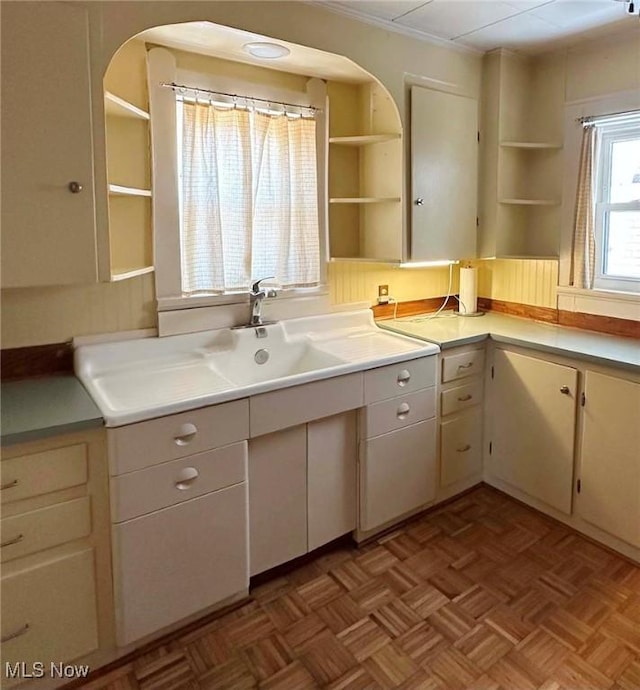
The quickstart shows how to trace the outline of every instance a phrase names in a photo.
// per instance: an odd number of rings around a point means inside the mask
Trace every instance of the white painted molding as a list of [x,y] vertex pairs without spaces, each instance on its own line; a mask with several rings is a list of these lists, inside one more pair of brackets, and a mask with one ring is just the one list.
[[570,311],[640,321],[640,296],[629,293],[621,293],[590,290],[568,287],[558,287],[557,291],[558,297],[558,310]]

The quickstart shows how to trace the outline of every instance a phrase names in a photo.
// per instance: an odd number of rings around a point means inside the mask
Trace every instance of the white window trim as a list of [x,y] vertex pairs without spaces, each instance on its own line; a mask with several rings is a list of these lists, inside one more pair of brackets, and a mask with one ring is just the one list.
[[638,90],[631,90],[565,103],[564,150],[564,174],[560,253],[558,297],[558,308],[569,311],[575,311],[611,317],[640,320],[640,294],[613,290],[594,289],[590,290],[570,287],[571,252],[575,211],[576,192],[581,140],[583,128],[578,118],[605,115],[612,113],[638,109]]
[[152,136],[154,236],[156,294],[158,312],[220,306],[241,305],[248,303],[248,292],[233,292],[222,295],[202,295],[186,296],[182,294],[178,199],[177,194],[177,154],[175,92],[160,85],[164,83],[187,83],[195,87],[227,92],[231,91],[288,102],[297,102],[319,108],[316,131],[318,158],[318,204],[320,243],[320,283],[319,287],[285,289],[278,292],[278,301],[286,312],[291,309],[283,303],[295,299],[328,295],[327,262],[328,253],[327,188],[328,103],[325,83],[318,79],[308,80],[306,93],[241,82],[225,76],[218,77],[178,69],[172,52],[163,48],[153,48],[148,54],[148,77],[152,132],[158,136]]

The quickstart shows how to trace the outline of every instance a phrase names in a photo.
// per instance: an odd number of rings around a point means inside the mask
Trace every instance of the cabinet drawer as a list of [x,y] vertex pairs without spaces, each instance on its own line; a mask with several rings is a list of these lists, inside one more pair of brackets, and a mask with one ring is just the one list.
[[482,408],[475,408],[441,423],[441,461],[440,484],[444,486],[460,481],[479,473],[482,469]]
[[362,387],[362,372],[346,375],[253,396],[250,400],[251,420],[251,438],[362,407],[363,398]]
[[3,562],[87,536],[91,533],[90,498],[84,497],[1,519],[0,558]]
[[0,495],[2,504],[84,484],[87,482],[87,451],[85,443],[69,446],[12,458],[2,461],[1,466],[2,473],[0,482],[1,488]]
[[442,356],[442,383],[459,379],[481,373],[484,367],[485,354],[484,350],[471,350],[466,352],[456,354],[446,355]]
[[110,469],[112,476],[121,474],[225,445],[248,438],[249,426],[249,401],[244,399],[179,414],[108,430],[108,438]]
[[364,372],[364,401],[367,404],[404,394],[435,385],[436,375],[436,356],[429,356],[374,369]]
[[112,518],[113,522],[120,522],[161,509],[210,492],[244,481],[247,476],[247,442],[243,441],[238,443],[123,475],[111,478],[111,488]]
[[461,386],[458,386],[441,392],[441,415],[444,416],[472,407],[481,403],[482,399],[483,383],[481,379],[477,379]]
[[114,578],[118,646],[123,646],[209,607],[231,596],[247,590],[249,582],[248,567],[248,522],[247,483],[242,483],[118,525],[113,526]]
[[399,429],[435,416],[435,387],[425,389],[369,405],[361,410],[360,419],[361,437],[368,438]]
[[71,661],[96,649],[98,644],[94,573],[94,555],[92,549],[86,549],[45,563],[2,578],[2,622],[1,626],[3,663],[25,662],[29,666],[36,661],[45,663]]
[[401,516],[434,500],[436,492],[435,463],[435,418],[360,443],[360,530],[369,530]]

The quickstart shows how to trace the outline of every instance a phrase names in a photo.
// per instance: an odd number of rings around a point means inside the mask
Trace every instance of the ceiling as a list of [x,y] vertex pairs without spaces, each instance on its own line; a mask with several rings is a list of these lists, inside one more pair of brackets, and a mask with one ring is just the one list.
[[626,25],[638,26],[638,17],[628,16],[626,3],[618,0],[347,0],[316,0],[323,6],[418,38],[443,40],[459,46],[485,51],[502,48],[528,53],[535,53],[550,49],[573,44],[584,39],[609,32]]

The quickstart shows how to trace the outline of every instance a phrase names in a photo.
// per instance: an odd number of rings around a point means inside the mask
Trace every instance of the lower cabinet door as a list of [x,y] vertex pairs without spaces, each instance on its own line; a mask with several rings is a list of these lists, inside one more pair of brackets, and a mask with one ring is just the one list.
[[128,644],[248,589],[248,519],[247,486],[244,482],[120,524],[113,526],[114,578],[116,605],[117,640],[119,647]]
[[476,407],[441,422],[441,447],[440,486],[446,486],[461,481],[482,472],[482,408]]
[[360,489],[360,529],[366,531],[375,528],[434,500],[436,493],[436,474],[435,470],[436,448],[435,436],[436,424],[435,418],[361,442],[359,475]]
[[1,623],[3,687],[7,668],[23,661],[31,669],[34,662],[42,662],[48,672],[50,662],[69,662],[93,651],[98,648],[98,641],[93,548],[80,551],[59,557],[3,577],[1,585],[2,605],[2,619]]
[[250,574],[255,575],[307,553],[307,428],[305,424],[251,439],[249,443],[250,538]]

